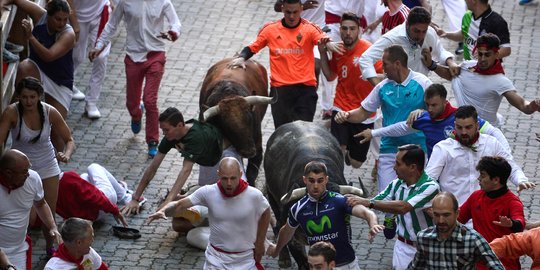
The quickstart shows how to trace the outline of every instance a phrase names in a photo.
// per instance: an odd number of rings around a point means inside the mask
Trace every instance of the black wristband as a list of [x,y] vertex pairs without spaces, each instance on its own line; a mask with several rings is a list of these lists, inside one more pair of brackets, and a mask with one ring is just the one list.
[[250,48],[246,46],[246,47],[243,48],[239,55],[241,57],[245,59],[246,60],[250,59],[254,54],[250,49]]
[[431,71],[433,71],[437,69],[438,62],[436,61],[432,60],[431,65],[428,67],[427,68]]

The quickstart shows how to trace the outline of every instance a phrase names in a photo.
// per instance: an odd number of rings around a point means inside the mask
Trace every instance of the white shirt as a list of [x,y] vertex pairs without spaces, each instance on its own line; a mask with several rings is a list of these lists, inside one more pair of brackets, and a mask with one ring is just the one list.
[[444,64],[447,59],[453,57],[452,54],[444,49],[435,31],[432,27],[428,27],[427,33],[423,43],[421,46],[412,46],[406,32],[406,22],[385,33],[372,46],[368,48],[360,58],[360,62],[363,80],[367,80],[369,78],[376,77],[377,74],[375,70],[374,65],[377,61],[382,59],[384,49],[392,45],[401,45],[404,49],[408,56],[408,68],[414,71],[427,75],[429,71],[422,62],[422,57],[421,52],[423,48],[431,48],[433,59]]
[[346,12],[351,12],[355,14],[361,18],[364,13],[364,7],[365,5],[364,0],[326,0],[324,4],[325,8],[325,11],[331,13],[335,15],[342,16]]
[[505,151],[503,146],[494,137],[484,134],[480,134],[478,141],[472,146],[476,146],[476,153],[469,148],[460,144],[456,139],[449,138],[438,143],[434,146],[432,154],[426,168],[426,173],[432,178],[438,180],[442,191],[449,191],[455,195],[461,206],[472,193],[480,188],[478,181],[479,173],[476,169],[479,160],[484,156],[499,156],[505,158],[513,168],[509,180],[517,186],[520,182],[528,181],[522,170],[513,159],[512,155]]
[[[148,52],[157,51],[165,51],[165,43],[163,39],[157,37],[161,32],[170,30],[180,35],[181,25],[180,21],[170,0],[121,0],[115,8],[109,20],[95,46],[96,49],[101,49],[110,42],[111,37],[116,33],[120,21],[124,18],[127,33],[126,40],[126,51],[128,56],[135,62],[142,62],[146,61],[146,56]],[[168,29],[164,29],[165,18],[170,25]]]
[[223,250],[231,252],[240,252],[254,249],[259,219],[265,210],[269,208],[269,203],[260,191],[256,188],[250,187],[235,197],[225,198],[220,191],[217,184],[203,186],[188,197],[193,205],[202,205],[208,207],[208,217],[210,229],[210,234],[209,243]]
[[73,2],[75,10],[77,14],[77,20],[80,22],[89,22],[93,21],[96,17],[101,17],[104,8],[109,2],[109,0],[74,0]]
[[[302,11],[301,16],[303,18],[307,19],[307,20],[316,24],[320,27],[324,27],[325,23],[325,0],[318,0],[319,5],[315,8],[310,9]],[[311,0],[302,0],[303,5],[304,4]]]
[[478,61],[474,60],[471,60],[469,61],[464,61],[461,65],[461,70],[460,75],[456,77],[451,81],[454,94],[458,106],[471,105],[475,107],[480,117],[490,122],[495,126],[501,126],[496,115],[503,97],[503,94],[509,91],[515,91],[516,89],[512,82],[503,74],[489,75],[482,75],[472,71],[468,68],[474,67]]
[[9,194],[4,186],[0,185],[0,248],[3,249],[19,246],[25,241],[26,233],[26,229],[29,223],[29,214],[34,202],[42,200],[44,195],[41,178],[39,176],[35,171],[29,169],[29,176],[22,187],[12,190]]
[[[102,259],[98,253],[90,246],[90,250],[88,254],[84,255],[82,261],[80,265],[86,270],[95,270],[99,269],[102,263]],[[52,257],[45,266],[44,270],[68,270],[77,269],[78,265],[74,263],[63,260],[57,257]]]

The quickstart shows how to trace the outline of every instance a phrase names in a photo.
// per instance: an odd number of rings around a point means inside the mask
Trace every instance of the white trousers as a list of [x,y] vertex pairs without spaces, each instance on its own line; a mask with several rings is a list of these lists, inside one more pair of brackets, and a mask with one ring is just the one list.
[[454,32],[460,30],[461,28],[462,19],[466,11],[466,5],[465,1],[461,0],[442,0],[443,7],[447,15],[448,20],[449,28],[447,32]]
[[233,254],[229,254],[217,251],[210,245],[208,245],[205,252],[206,260],[203,269],[206,270],[256,270],[255,262],[253,254],[253,250],[249,250],[241,253]]
[[[88,58],[88,47],[94,48],[96,42],[98,37],[98,33],[101,17],[98,16],[89,22],[79,22],[80,30],[79,35],[79,39],[74,47],[72,55],[73,55],[74,68],[75,72],[80,64]],[[88,90],[86,93],[86,102],[90,104],[96,104],[99,98],[105,76],[108,56],[110,52],[111,44],[110,42],[97,58],[92,61],[92,73],[90,77]]]
[[[87,167],[87,173],[80,174],[82,178],[86,180],[95,186],[104,193],[111,203],[117,205],[118,203],[123,201],[126,196],[126,190],[109,171],[102,166],[93,162],[91,165]],[[104,212],[100,211],[99,219],[106,215]]]
[[187,233],[186,238],[188,244],[199,249],[204,250],[206,249],[209,243],[210,229],[210,227],[204,226],[202,227],[197,227],[192,229]]
[[12,264],[17,268],[15,269],[19,269],[23,270],[26,269],[27,254],[26,254],[29,247],[28,243],[24,240],[21,244],[16,247],[1,247],[2,250],[6,255],[9,259],[11,263]]
[[378,164],[377,177],[378,191],[379,193],[386,189],[390,182],[397,178],[397,176],[394,169],[396,154],[390,153],[386,153],[382,154],[379,154],[379,160]]
[[393,252],[393,261],[392,259],[393,266],[392,270],[405,270],[412,261],[413,260],[416,253],[416,248],[410,245],[396,239]]

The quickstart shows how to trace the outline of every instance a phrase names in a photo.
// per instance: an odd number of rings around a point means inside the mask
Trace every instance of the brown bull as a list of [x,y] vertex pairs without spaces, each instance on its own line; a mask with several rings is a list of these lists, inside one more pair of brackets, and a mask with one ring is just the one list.
[[230,69],[226,66],[231,62],[232,58],[226,58],[213,65],[208,71],[201,87],[199,103],[200,109],[200,121],[207,121],[218,127],[222,132],[224,136],[236,149],[240,155],[249,159],[246,174],[248,182],[253,185],[257,177],[262,158],[262,143],[261,122],[266,112],[267,104],[271,101],[268,97],[268,78],[266,69],[256,61],[246,61],[246,69]]

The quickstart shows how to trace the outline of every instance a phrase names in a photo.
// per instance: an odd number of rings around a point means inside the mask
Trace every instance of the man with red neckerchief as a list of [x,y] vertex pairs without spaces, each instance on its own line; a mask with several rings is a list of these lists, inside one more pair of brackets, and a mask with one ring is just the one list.
[[204,269],[237,269],[241,270],[262,269],[260,261],[265,252],[264,244],[270,217],[269,203],[260,191],[255,188],[249,186],[245,180],[241,179],[242,173],[240,163],[235,158],[227,157],[220,160],[218,172],[219,179],[216,184],[203,186],[187,197],[177,201],[172,202],[148,217],[148,223],[158,219],[164,219],[178,215],[188,208],[198,204],[209,208],[208,218],[210,226],[210,233],[209,242],[205,253],[206,259]]
[[81,270],[107,270],[109,269],[100,256],[91,246],[94,239],[94,234],[91,221],[79,218],[73,217],[64,221],[60,233],[64,242],[59,247],[52,257],[47,263],[44,270],[70,270],[74,269]]
[[524,99],[517,91],[511,80],[505,76],[501,60],[499,58],[500,39],[495,35],[488,33],[481,36],[477,39],[476,47],[473,51],[477,52],[478,56],[478,60],[465,61],[461,64],[460,75],[453,78],[452,77],[448,68],[438,64],[431,59],[430,51],[425,50],[421,52],[424,57],[424,63],[430,70],[434,70],[441,77],[451,81],[453,90],[458,106],[471,105],[476,108],[480,117],[488,121],[496,127],[500,127],[502,123],[499,120],[500,115],[497,114],[503,96],[507,99],[510,104],[526,114],[531,114],[540,110],[540,100],[536,99],[530,102]]

